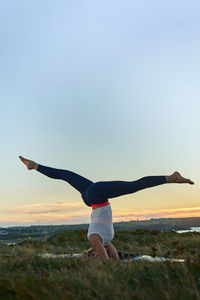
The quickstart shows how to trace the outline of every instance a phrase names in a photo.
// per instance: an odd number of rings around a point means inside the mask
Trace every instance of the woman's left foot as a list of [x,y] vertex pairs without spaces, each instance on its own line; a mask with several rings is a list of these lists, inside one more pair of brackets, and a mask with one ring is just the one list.
[[182,175],[178,172],[177,171],[175,172],[171,175],[170,176],[166,176],[166,179],[167,183],[185,183],[194,184],[194,182],[189,179],[182,177]]
[[33,161],[27,159],[21,156],[19,156],[20,160],[25,164],[28,170],[34,169],[37,170],[38,164]]

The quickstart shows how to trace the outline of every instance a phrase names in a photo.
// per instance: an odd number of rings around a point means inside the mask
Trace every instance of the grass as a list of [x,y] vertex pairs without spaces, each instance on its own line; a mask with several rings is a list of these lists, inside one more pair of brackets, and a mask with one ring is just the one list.
[[111,260],[107,262],[96,258],[92,258],[84,257],[80,259],[70,258],[42,258],[36,254],[45,252],[58,253],[79,253],[90,247],[85,230],[68,231],[56,234],[43,241],[32,241],[28,239],[17,245],[9,246],[0,243],[0,299],[13,300],[31,299],[36,300],[47,300],[88,299],[104,299],[108,300],[119,299],[123,300],[138,299],[180,300],[200,299],[200,253],[199,249],[200,241],[200,233],[193,232],[182,234],[171,232],[148,231],[143,229],[129,232],[123,231],[116,231],[113,243],[119,251],[128,253],[143,254],[179,258],[186,258],[186,263],[175,263],[165,262],[153,263],[145,261],[119,261]]

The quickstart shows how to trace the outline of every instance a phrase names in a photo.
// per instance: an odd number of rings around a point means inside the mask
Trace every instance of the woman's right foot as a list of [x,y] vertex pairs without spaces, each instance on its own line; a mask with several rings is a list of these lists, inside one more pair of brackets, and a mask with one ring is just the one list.
[[176,171],[177,172],[175,172],[171,175],[170,176],[166,176],[166,179],[167,183],[185,183],[194,184],[194,182],[187,178],[184,178],[180,173]]
[[34,169],[37,170],[38,164],[33,161],[23,158],[25,157],[19,156],[20,160],[25,164],[28,170]]

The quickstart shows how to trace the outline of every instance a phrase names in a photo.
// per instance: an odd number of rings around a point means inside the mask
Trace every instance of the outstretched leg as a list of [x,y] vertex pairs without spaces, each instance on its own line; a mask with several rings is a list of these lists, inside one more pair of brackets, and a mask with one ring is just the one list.
[[46,176],[50,177],[50,178],[63,180],[67,182],[77,190],[81,193],[87,189],[93,182],[71,171],[67,170],[53,168],[45,166],[38,164],[33,161],[26,159],[21,156],[19,156],[19,157],[24,164],[26,165],[29,170],[34,169]]
[[128,194],[134,193],[140,190],[156,186],[167,183],[185,183],[194,184],[194,182],[181,176],[179,172],[174,172],[172,175],[168,176],[147,176],[139,179],[135,181],[103,181],[95,183],[95,184],[88,188],[87,193],[90,203],[95,204],[101,203],[107,201],[108,198],[113,198]]

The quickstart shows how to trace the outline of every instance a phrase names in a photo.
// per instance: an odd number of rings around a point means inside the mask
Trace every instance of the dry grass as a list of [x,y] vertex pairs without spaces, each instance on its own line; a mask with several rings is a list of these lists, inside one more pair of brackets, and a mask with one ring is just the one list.
[[164,233],[143,231],[121,232],[116,232],[114,241],[113,242],[119,251],[125,251],[131,253],[173,257],[181,257],[187,259],[185,263],[174,263],[166,262],[154,263],[143,261],[136,261],[128,262],[111,260],[107,262],[101,260],[97,258],[90,258],[84,257],[80,259],[70,258],[40,258],[36,253],[48,252],[59,253],[80,252],[90,247],[86,237],[86,231],[81,230],[72,232],[64,232],[51,237],[44,241],[36,241],[26,240],[19,245],[13,246],[0,245],[0,299],[12,300],[19,299],[47,300],[86,299],[119,299],[123,300],[138,299],[181,300],[200,299],[200,253],[199,249],[200,241],[200,234],[190,233],[181,235],[171,232]]

